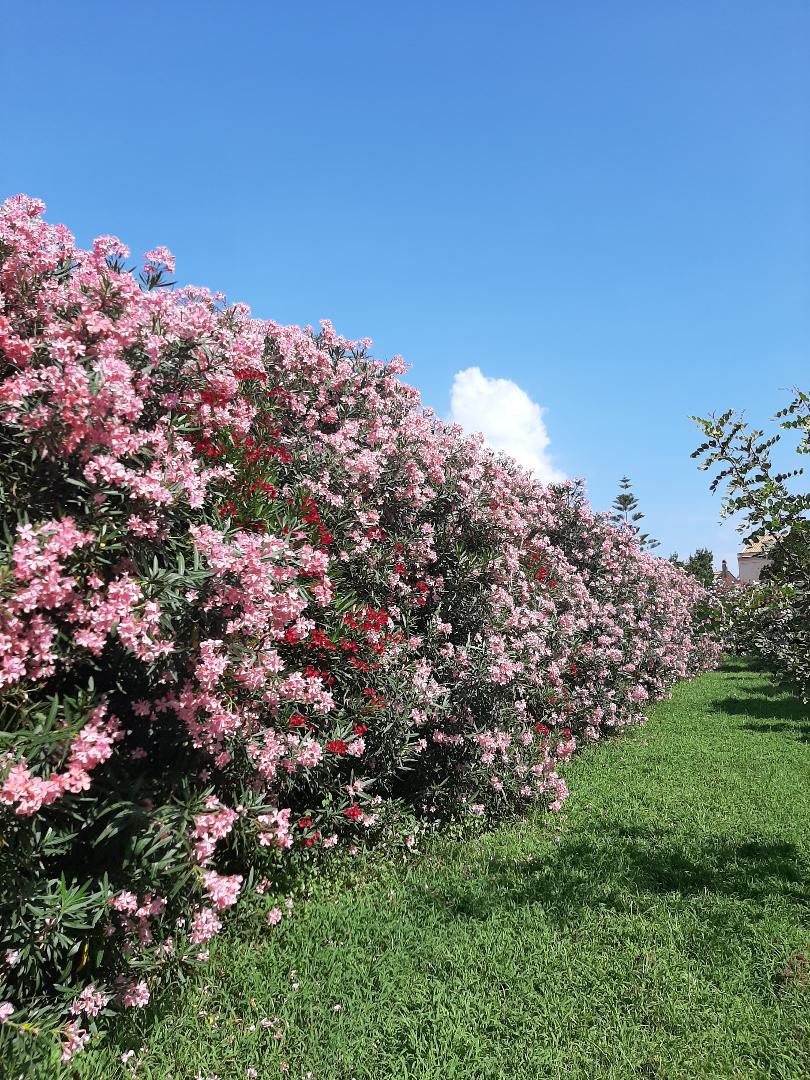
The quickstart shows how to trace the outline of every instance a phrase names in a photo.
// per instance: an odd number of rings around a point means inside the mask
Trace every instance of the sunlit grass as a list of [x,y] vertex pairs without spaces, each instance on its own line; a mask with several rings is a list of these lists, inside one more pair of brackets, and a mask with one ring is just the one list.
[[[647,727],[584,753],[567,769],[573,794],[560,816],[537,816],[471,842],[446,842],[406,864],[389,863],[316,886],[314,895],[281,928],[229,935],[215,945],[207,975],[171,1001],[164,1000],[132,1029],[75,1062],[65,1075],[105,1080],[129,1074],[118,1057],[131,1047],[142,1062],[136,1076],[176,1080],[286,1076],[316,1080],[542,1080],[666,1078],[803,1078],[810,1075],[810,880],[810,718],[793,699],[776,691],[766,675],[734,664],[676,689],[673,700],[653,708]],[[277,1017],[283,1038],[259,1024]]]

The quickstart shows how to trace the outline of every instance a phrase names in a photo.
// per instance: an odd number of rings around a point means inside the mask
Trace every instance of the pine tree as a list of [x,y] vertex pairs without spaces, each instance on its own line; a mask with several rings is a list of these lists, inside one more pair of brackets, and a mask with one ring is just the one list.
[[620,490],[612,505],[611,520],[617,524],[626,526],[635,534],[638,542],[642,549],[651,550],[659,546],[659,542],[651,538],[649,534],[641,532],[638,522],[644,518],[644,514],[638,510],[638,501],[632,491],[630,479],[626,476],[621,479],[619,486]]

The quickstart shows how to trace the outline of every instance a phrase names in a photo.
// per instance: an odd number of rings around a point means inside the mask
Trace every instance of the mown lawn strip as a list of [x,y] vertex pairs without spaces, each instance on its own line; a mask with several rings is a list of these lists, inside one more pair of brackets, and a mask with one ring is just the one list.
[[[90,1080],[129,1075],[118,1056],[131,1046],[142,1060],[137,1076],[165,1080],[243,1080],[250,1075],[318,1080],[629,1080],[637,1078],[803,1078],[810,1075],[810,877],[810,717],[796,700],[776,689],[768,675],[731,660],[721,670],[677,687],[672,699],[653,708],[646,727],[585,751],[567,769],[573,794],[560,815],[540,814],[472,841],[441,843],[409,863],[377,864],[369,877],[360,859],[355,877],[317,884],[313,895],[277,930],[260,929],[249,938],[231,933],[213,947],[211,968],[171,1009],[158,1005],[120,1045],[109,1044],[76,1061],[72,1075]],[[263,1018],[278,1018],[281,1040],[259,1024]]]

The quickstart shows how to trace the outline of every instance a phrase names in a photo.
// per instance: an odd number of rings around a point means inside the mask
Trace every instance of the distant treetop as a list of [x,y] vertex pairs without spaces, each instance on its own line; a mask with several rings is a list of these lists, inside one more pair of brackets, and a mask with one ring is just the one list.
[[636,535],[639,545],[644,549],[649,551],[659,547],[659,542],[646,533],[642,532],[638,524],[645,516],[638,508],[638,500],[632,491],[631,480],[625,475],[619,482],[619,491],[612,505],[611,520],[617,524],[626,526]]

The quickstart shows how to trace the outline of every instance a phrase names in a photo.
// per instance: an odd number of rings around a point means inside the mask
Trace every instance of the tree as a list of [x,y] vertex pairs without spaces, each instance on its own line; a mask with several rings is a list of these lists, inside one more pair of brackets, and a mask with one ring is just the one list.
[[757,616],[753,644],[770,665],[798,688],[805,701],[810,700],[810,492],[801,480],[803,469],[799,467],[782,472],[775,471],[771,458],[772,448],[781,441],[785,433],[796,433],[799,441],[795,448],[798,455],[810,455],[810,392],[795,389],[793,400],[775,416],[779,426],[770,434],[752,427],[733,410],[706,418],[692,417],[702,431],[705,440],[693,453],[701,470],[718,469],[710,485],[712,492],[725,485],[721,516],[739,515],[738,531],[750,542],[768,538],[770,565],[756,590]]
[[646,516],[638,509],[638,501],[632,490],[630,478],[624,476],[619,483],[620,490],[612,505],[611,520],[630,529],[635,534],[640,547],[645,550],[651,550],[659,546],[659,542],[640,530],[638,523]]
[[781,439],[784,431],[796,431],[800,440],[795,449],[798,455],[810,455],[810,393],[795,389],[793,402],[776,414],[780,429],[766,437],[764,430],[751,428],[743,418],[730,409],[720,416],[713,415],[706,419],[690,417],[702,430],[705,440],[690,456],[702,459],[698,467],[704,471],[720,466],[709,488],[713,493],[725,482],[726,493],[721,510],[721,516],[742,515],[738,530],[747,541],[757,541],[767,535],[785,540],[792,535],[806,538],[810,525],[807,515],[810,510],[810,491],[790,491],[789,483],[804,474],[802,467],[775,473],[771,459],[771,450]]
[[670,556],[670,562],[688,572],[707,588],[713,584],[714,578],[714,563],[713,554],[709,549],[699,548],[684,561],[679,558],[677,552]]

